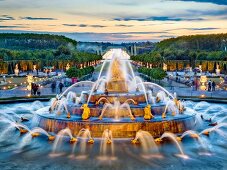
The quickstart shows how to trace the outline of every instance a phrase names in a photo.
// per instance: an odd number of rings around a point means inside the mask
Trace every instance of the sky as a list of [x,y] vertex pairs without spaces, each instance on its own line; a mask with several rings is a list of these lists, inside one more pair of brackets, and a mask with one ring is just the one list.
[[185,35],[200,34],[223,33],[227,33],[227,0],[48,0],[0,0],[0,32],[10,32],[23,33],[25,32],[50,33],[62,35],[81,41],[129,42],[142,41],[152,41],[156,42],[163,39]]

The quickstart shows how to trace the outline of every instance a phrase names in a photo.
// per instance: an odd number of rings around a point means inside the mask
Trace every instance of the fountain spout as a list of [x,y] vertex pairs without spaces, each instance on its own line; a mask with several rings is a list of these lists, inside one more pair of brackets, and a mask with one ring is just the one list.
[[89,119],[90,115],[90,107],[89,109],[88,104],[84,104],[81,108],[83,109],[82,119],[85,120]]
[[97,100],[95,104],[98,105],[100,104],[100,102],[105,100],[107,102],[105,103],[110,103],[110,102],[107,98],[103,97],[101,97],[98,101]]
[[149,103],[144,109],[145,115],[144,113],[144,118],[145,120],[149,120],[155,117],[153,115],[151,112],[151,106]]

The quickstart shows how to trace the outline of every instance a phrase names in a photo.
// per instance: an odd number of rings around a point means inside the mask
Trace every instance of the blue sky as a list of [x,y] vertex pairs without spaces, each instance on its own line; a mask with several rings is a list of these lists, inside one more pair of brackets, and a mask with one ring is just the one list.
[[108,41],[115,42],[138,41],[159,41],[165,38],[174,37],[182,35],[219,33],[227,33],[227,0],[139,0],[79,0],[54,0],[50,1],[44,0],[0,0],[0,32],[26,32],[51,33],[64,35],[82,41]]

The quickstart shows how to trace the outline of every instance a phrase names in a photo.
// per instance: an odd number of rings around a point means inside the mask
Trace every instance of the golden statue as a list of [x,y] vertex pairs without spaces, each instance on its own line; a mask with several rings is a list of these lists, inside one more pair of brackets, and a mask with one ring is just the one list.
[[111,67],[111,79],[112,81],[116,81],[123,80],[124,79],[122,75],[122,71],[120,69],[121,64],[120,63],[118,59],[114,59],[113,63]]
[[144,113],[144,118],[145,120],[149,120],[153,118],[154,118],[154,117],[151,112],[151,106],[149,103],[144,109],[145,115]]
[[159,103],[161,100],[159,97],[156,97],[156,103]]
[[166,118],[166,113],[164,112],[163,111],[162,116],[163,119]]
[[131,143],[134,144],[139,144],[139,141],[138,140],[134,138],[134,139],[131,140]]
[[90,138],[88,141],[89,144],[94,144],[94,139]]
[[174,98],[173,100],[176,106],[177,106],[178,102],[177,98]]
[[82,119],[85,120],[89,119],[90,115],[90,107],[89,109],[88,104],[83,104],[83,106],[81,107],[83,110]]
[[185,109],[183,104],[182,104],[180,100],[179,99],[176,103],[176,105],[178,109],[180,114],[184,112]]
[[111,71],[111,76],[109,80],[106,85],[106,91],[111,92],[128,92],[128,87],[122,70],[121,69],[121,64],[119,60],[120,59],[115,58],[112,64],[110,69]]
[[71,118],[71,115],[69,111],[67,114],[67,117],[68,119]]

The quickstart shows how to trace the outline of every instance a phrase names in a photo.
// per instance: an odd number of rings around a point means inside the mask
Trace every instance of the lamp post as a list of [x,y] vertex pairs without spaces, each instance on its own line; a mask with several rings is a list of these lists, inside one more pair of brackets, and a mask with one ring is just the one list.
[[201,76],[200,79],[200,84],[201,82],[200,89],[202,90],[206,90],[207,77],[205,76]]
[[31,83],[33,82],[33,75],[29,74],[28,76],[27,74],[27,80],[28,86],[27,84],[27,89],[30,90],[32,89]]

